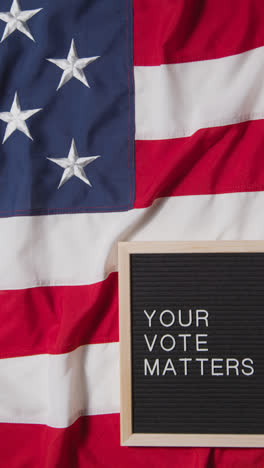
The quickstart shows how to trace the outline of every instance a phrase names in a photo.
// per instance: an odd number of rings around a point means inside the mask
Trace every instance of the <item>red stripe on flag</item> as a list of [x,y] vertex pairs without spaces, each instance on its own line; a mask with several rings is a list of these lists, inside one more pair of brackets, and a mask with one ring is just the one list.
[[136,141],[135,155],[136,161],[136,178],[137,182],[135,208],[141,208],[151,205],[155,198],[182,195],[211,194],[237,192],[257,191],[264,190],[264,159],[263,155],[264,141],[264,120],[259,120],[221,127],[200,130],[190,137],[166,140],[142,141]]
[[89,286],[75,286],[47,287],[8,291],[1,291],[1,310],[0,357],[3,358],[46,353],[55,354],[68,352],[82,345],[118,341],[117,273],[112,273],[106,280]]
[[205,0],[201,1],[185,0],[134,0],[134,65],[158,65],[164,63],[173,63],[212,59],[240,53],[250,49],[264,45],[264,2],[260,0],[223,0],[219,1]]
[[136,448],[120,447],[119,436],[119,414],[113,414],[80,418],[73,425],[66,429],[56,429],[40,425],[12,424],[1,424],[0,431],[1,466],[11,468],[24,467],[53,468],[57,467],[70,468],[76,467],[81,468],[109,467],[122,468],[146,468],[146,463],[153,468],[177,467],[200,468],[261,468],[264,464],[264,454],[263,449],[221,449],[195,448]]

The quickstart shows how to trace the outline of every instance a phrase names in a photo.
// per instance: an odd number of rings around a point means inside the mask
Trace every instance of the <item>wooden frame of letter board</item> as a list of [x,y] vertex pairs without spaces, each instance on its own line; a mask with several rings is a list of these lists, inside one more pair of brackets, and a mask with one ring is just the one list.
[[203,253],[211,252],[213,253],[222,252],[264,252],[264,241],[173,241],[171,242],[119,242],[118,246],[119,264],[119,324],[120,346],[120,373],[121,395],[121,445],[128,446],[175,446],[240,447],[264,447],[264,434],[242,434],[171,434],[162,433],[158,434],[146,433],[133,433],[132,426],[132,373],[131,350],[131,308],[130,285],[130,255],[136,253]]

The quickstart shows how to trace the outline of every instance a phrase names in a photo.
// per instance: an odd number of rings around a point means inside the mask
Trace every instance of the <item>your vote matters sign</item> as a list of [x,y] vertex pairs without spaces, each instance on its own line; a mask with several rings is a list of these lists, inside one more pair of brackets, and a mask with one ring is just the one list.
[[214,242],[119,243],[119,291],[121,383],[121,443],[125,445],[264,446],[264,242]]
[[[144,375],[158,376],[177,375],[189,376],[193,373],[203,376],[240,376],[238,375],[251,376],[254,374],[254,361],[250,358],[242,358],[237,355],[237,348],[235,352],[236,357],[212,357],[212,353],[208,346],[210,329],[209,324],[209,312],[204,309],[189,309],[185,311],[180,309],[175,312],[169,309],[162,310],[159,314],[156,309],[150,312],[144,309],[144,313],[148,319],[147,331],[144,335],[144,339],[146,346],[146,354],[148,357],[144,358]],[[161,354],[164,359],[157,357]],[[151,359],[152,354],[156,357]],[[214,351],[217,355],[219,351]]]

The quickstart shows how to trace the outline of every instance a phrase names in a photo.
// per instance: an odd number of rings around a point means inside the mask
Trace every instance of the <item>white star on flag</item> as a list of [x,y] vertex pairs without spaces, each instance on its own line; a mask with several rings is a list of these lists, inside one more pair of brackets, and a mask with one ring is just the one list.
[[77,52],[75,44],[74,39],[72,39],[71,46],[68,55],[67,59],[46,59],[57,66],[61,69],[64,70],[59,84],[56,90],[58,90],[70,80],[74,77],[75,78],[82,82],[85,86],[90,87],[88,83],[85,75],[83,71],[88,65],[100,57],[101,56],[97,56],[86,58],[79,58]]
[[33,37],[27,24],[27,21],[42,10],[42,8],[30,10],[21,11],[19,0],[14,0],[11,7],[10,12],[0,12],[0,19],[6,23],[7,23],[2,37],[1,42],[2,42],[10,35],[15,31],[18,30],[25,35],[35,42]]
[[84,171],[84,167],[91,163],[95,160],[101,156],[83,157],[79,158],[74,139],[73,138],[71,145],[70,152],[69,150],[68,158],[46,158],[48,159],[61,167],[65,169],[59,184],[58,189],[64,185],[71,177],[75,176],[84,182],[91,187],[92,186]]
[[16,91],[10,112],[0,112],[0,120],[1,120],[7,123],[7,125],[3,141],[3,144],[11,134],[16,130],[18,130],[25,134],[29,139],[33,140],[25,121],[38,112],[43,109],[38,109],[28,110],[22,111],[19,101],[17,92]]

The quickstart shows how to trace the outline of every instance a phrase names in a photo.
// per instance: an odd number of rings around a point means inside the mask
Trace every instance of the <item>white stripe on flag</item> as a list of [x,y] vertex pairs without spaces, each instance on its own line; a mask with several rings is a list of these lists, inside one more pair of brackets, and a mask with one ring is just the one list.
[[262,214],[264,207],[264,192],[245,192],[213,195],[185,196],[158,199],[151,207],[116,213],[80,214],[5,218],[0,220],[0,289],[20,289],[38,286],[59,285],[86,285],[101,281],[107,277],[110,272],[117,270],[117,241],[180,240],[229,240],[264,239],[264,218]]
[[82,346],[69,353],[58,355],[39,355],[4,359],[0,359],[0,380],[1,384],[0,399],[0,422],[43,424],[55,427],[67,427],[75,421],[80,415],[93,415],[115,413],[120,412],[119,377],[119,343],[107,343]]
[[175,138],[189,136],[199,129],[226,125],[251,120],[264,119],[264,88],[263,84],[264,68],[264,46],[237,55],[211,60],[156,66],[138,66],[134,68],[135,80],[136,132],[136,140],[151,140]]

